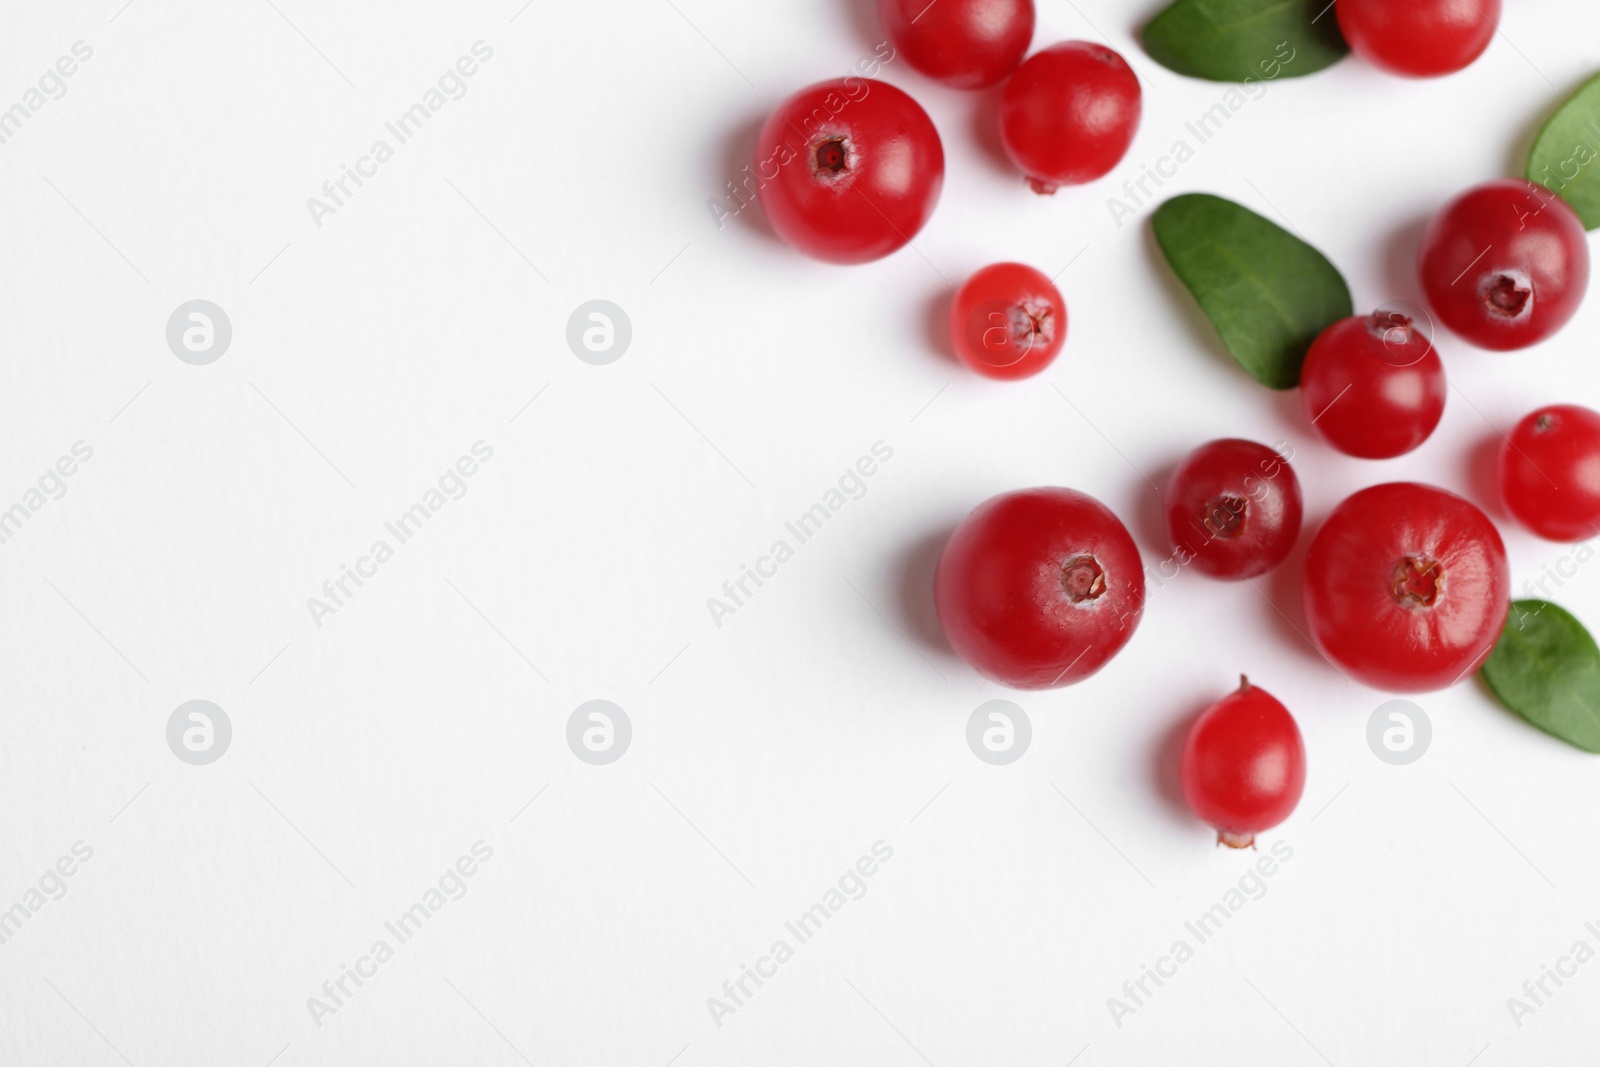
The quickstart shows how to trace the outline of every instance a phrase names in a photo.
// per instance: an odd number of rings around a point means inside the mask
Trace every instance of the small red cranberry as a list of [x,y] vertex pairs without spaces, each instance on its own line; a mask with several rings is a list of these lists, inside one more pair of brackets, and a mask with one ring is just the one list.
[[1164,492],[1164,508],[1169,535],[1179,564],[1191,563],[1197,570],[1221,579],[1243,579],[1263,574],[1280,564],[1292,549],[1302,524],[1302,501],[1299,483],[1287,459],[1268,447],[1243,439],[1222,439],[1200,446],[1175,470]]
[[1041,689],[1067,685],[1094,674],[1125,646],[1140,620],[1146,587],[1139,550],[1123,525],[1111,511],[1087,494],[1064,488],[1040,488],[1003,493],[979,506],[957,528],[944,548],[935,577],[935,600],[940,623],[954,650],[984,676],[1017,689]]
[[977,89],[997,84],[1017,67],[1032,40],[1035,22],[1034,0],[878,0],[879,19],[890,42],[914,69],[955,89]]
[[1233,848],[1254,847],[1255,835],[1280,824],[1291,815],[1303,793],[1306,775],[1306,758],[1302,737],[1292,715],[1280,701],[1242,677],[1239,689],[1208,707],[1192,725],[1182,753],[1181,778],[1185,798],[1195,814],[1218,831],[1218,842]]
[[758,136],[756,173],[761,182],[759,192],[767,217],[779,236],[804,253],[827,262],[850,264],[876,260],[906,245],[923,228],[938,200],[944,173],[944,156],[938,133],[923,109],[908,95],[892,85],[871,79],[845,78],[815,84],[786,99],[770,116]]
[[1304,410],[1312,426],[1335,448],[1349,455],[1371,459],[1393,458],[1415,449],[1430,436],[1442,418],[1448,391],[1443,363],[1428,337],[1406,315],[1380,311],[1370,316],[1345,318],[1327,327],[1311,346],[1302,368],[1301,393]]
[[952,343],[961,362],[988,378],[1014,380],[1037,374],[1050,364],[1062,349],[1067,333],[1067,308],[1060,292],[1047,276],[1032,267],[1016,263],[998,263],[979,270],[963,284],[952,303],[949,324]]
[[1578,405],[1554,405],[1539,409],[1522,419],[1500,446],[1497,474],[1498,488],[1508,511],[1537,535],[1554,541],[1578,541],[1600,536],[1600,413]]
[[1469,190],[1442,209],[1429,224],[1422,239],[1420,265],[1422,283],[1433,312],[1449,328],[1473,344],[1486,349],[1509,350],[1530,346],[1553,335],[1574,316],[1587,290],[1590,268],[1587,234],[1579,217],[1557,194],[1539,184],[1527,180],[1500,179]]
[[1142,100],[1139,81],[1122,56],[1113,50],[1090,42],[1068,41],[1043,49],[1022,63],[1005,87],[1000,110],[1001,141],[1007,154],[1026,176],[1035,192],[1051,194],[1061,185],[1083,184],[1104,176],[1124,157],[1137,130],[1141,116]]
[[1452,73],[1468,66],[1484,52],[1496,32],[1501,13],[1501,0],[1337,0],[1335,10],[1340,30],[1355,53],[1383,70],[1404,76],[1431,77]]
[[1449,687],[1480,667],[1502,632],[1510,605],[1510,576],[1504,543],[1491,521],[1472,503],[1442,489],[1415,483],[1389,483],[1361,490],[1339,504],[1317,533],[1308,551],[1302,586],[1311,640],[1327,658],[1349,676],[1375,688],[1393,692],[1423,692]]

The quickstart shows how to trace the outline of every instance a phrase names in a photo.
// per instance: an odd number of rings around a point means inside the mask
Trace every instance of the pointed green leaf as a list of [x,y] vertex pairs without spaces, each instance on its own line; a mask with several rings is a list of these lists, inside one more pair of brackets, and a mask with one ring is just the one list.
[[1588,752],[1600,752],[1600,648],[1584,626],[1566,610],[1542,600],[1514,601],[1505,629],[1480,672],[1493,692],[1508,707],[1541,729]]
[[1324,69],[1341,59],[1349,50],[1339,30],[1331,0],[1177,0],[1147,24],[1141,36],[1148,54],[1163,66],[1187,76],[1222,82],[1268,81],[1280,77],[1299,77]]
[[1319,251],[1270,221],[1237,204],[1209,194],[1186,194],[1167,201],[1155,212],[1152,223],[1157,241],[1170,265],[1215,326],[1225,347],[1248,373],[1270,388],[1289,389],[1298,386],[1305,353],[1324,327],[1353,314],[1352,296],[1342,275]]
[[1588,230],[1600,229],[1600,159],[1600,75],[1584,84],[1550,117],[1538,133],[1530,153],[1526,177],[1556,191],[1574,208]]

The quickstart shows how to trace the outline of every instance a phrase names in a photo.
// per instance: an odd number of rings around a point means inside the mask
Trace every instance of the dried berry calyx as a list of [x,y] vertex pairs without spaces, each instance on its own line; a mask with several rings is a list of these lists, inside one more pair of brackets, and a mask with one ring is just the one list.
[[815,150],[816,166],[818,173],[827,172],[833,174],[840,174],[847,170],[849,154],[847,144],[843,138],[834,138],[819,143]]
[[1433,607],[1442,591],[1444,573],[1442,565],[1435,560],[1425,557],[1407,556],[1396,565],[1393,587],[1394,596],[1402,605],[1416,607]]
[[1062,585],[1070,600],[1075,604],[1095,600],[1105,592],[1106,586],[1104,571],[1094,557],[1085,555],[1070,559],[1062,568]]
[[1485,297],[1487,305],[1492,312],[1510,318],[1515,318],[1522,314],[1532,294],[1529,288],[1508,275],[1500,275],[1488,286]]
[[1248,502],[1245,498],[1234,495],[1223,495],[1208,500],[1205,506],[1204,525],[1213,536],[1230,539],[1239,535],[1244,528],[1247,516]]

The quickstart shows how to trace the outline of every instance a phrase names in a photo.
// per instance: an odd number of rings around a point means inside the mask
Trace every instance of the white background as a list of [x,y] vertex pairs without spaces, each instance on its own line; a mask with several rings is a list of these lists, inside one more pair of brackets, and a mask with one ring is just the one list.
[[[15,902],[79,839],[95,854],[0,952],[0,1060],[8,1064],[1020,1064],[1569,1064],[1593,1060],[1600,963],[1588,964],[1519,1029],[1505,1003],[1600,920],[1595,762],[1501,710],[1476,680],[1422,699],[1435,739],[1420,763],[1393,768],[1367,749],[1365,723],[1386,695],[1344,682],[1303,640],[1297,569],[1314,525],[1356,487],[1415,477],[1470,495],[1502,522],[1518,587],[1574,551],[1512,528],[1492,497],[1498,433],[1541,402],[1598,403],[1595,300],[1552,342],[1500,356],[1440,336],[1453,387],[1442,427],[1414,454],[1384,464],[1343,459],[1308,434],[1295,394],[1271,394],[1233,366],[1153,249],[1147,215],[1117,228],[1105,201],[1226,92],[1155,67],[1135,43],[1156,2],[1044,0],[1035,41],[1108,39],[1144,82],[1144,124],[1125,162],[1102,184],[1037,198],[995,151],[993,94],[947,92],[895,62],[882,75],[922,101],[945,139],[945,194],[914,248],[857,269],[813,264],[773,240],[754,208],[719,230],[708,207],[750,155],[758,122],[789,91],[850,69],[879,39],[863,0],[367,3],[76,0],[8,6],[0,17],[0,106],[9,106],[80,39],[94,56],[0,153],[0,507],[10,506],[78,439],[95,455],[0,551],[0,908]],[[1424,219],[1462,187],[1517,170],[1542,118],[1600,65],[1600,15],[1584,0],[1516,0],[1489,52],[1464,74],[1419,85],[1350,61],[1252,100],[1166,187],[1230,196],[1303,233],[1345,271],[1360,309],[1419,296],[1412,261]],[[990,494],[1039,483],[1090,491],[1123,516],[1152,566],[1164,555],[1154,485],[1198,442],[1233,435],[1294,446],[1308,526],[1288,565],[1252,586],[1187,575],[1152,591],[1140,632],[1108,669],[1072,689],[1020,696],[986,684],[948,652],[931,613],[931,570],[949,528]],[[1301,808],[1275,833],[1294,856],[1138,1013],[1114,1024],[1106,1005],[1247,871],[1256,855],[1222,851],[1176,795],[1175,760],[1186,722],[1243,672],[1291,706],[1305,734],[1311,769]],[[1036,380],[986,383],[956,365],[940,335],[951,283],[1000,258],[1058,273],[1072,313],[1065,354]],[[854,500],[719,629],[705,603],[880,439],[895,453]],[[320,629],[305,605],[480,438],[495,450],[467,487]],[[481,38],[494,58],[339,212],[315,226],[305,204]],[[480,838],[495,851],[454,901],[319,1028],[306,1005]],[[879,839],[894,858],[743,1007],[716,1026],[706,1004]],[[981,764],[964,739],[975,706],[1008,695],[1032,718],[1033,746],[1008,768]],[[166,748],[168,715],[196,697],[226,709],[235,737],[220,762],[192,768]],[[595,697],[622,705],[635,733],[620,762],[589,767],[565,745],[567,716]],[[627,310],[633,346],[610,367],[580,363],[564,342],[568,315],[595,297]],[[166,348],[167,316],[195,297],[224,307],[235,338],[216,364],[190,367]],[[1596,564],[1587,561],[1553,598],[1600,625]]]

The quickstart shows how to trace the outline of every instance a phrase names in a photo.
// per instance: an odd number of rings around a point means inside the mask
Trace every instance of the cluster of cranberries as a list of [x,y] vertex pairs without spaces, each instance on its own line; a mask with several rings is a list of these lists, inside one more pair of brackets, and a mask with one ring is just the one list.
[[[1391,692],[1429,691],[1455,684],[1484,664],[1510,609],[1506,550],[1492,522],[1471,501],[1426,484],[1388,483],[1358,491],[1338,506],[1312,538],[1302,580],[1311,641],[1345,677]],[[934,579],[938,618],[954,650],[984,676],[1011,687],[1040,690],[1072,684],[1099,671],[1131,640],[1145,605],[1145,568],[1136,544],[1116,514],[1088,495],[1064,487],[1003,493],[976,508],[948,539]],[[1101,178],[1123,158],[1139,125],[1140,83],[1118,53],[1087,41],[1057,43],[1024,59],[1035,29],[1032,0],[878,0],[880,18],[891,42],[913,68],[952,87],[974,89],[1005,82],[999,115],[1001,144],[1033,190],[1043,193]],[[760,193],[778,235],[811,256],[840,264],[874,260],[907,244],[931,216],[943,181],[944,155],[934,123],[908,94],[881,81],[849,78],[813,85],[784,101],[762,128],[757,157],[777,168]],[[1589,259],[1584,225],[1560,197],[1533,182],[1495,181],[1468,191],[1437,213],[1421,241],[1420,280],[1435,317],[1466,342],[1496,351],[1526,347],[1553,335],[1574,315],[1588,285]],[[1333,323],[1310,345],[1300,383],[1306,419],[1335,450],[1370,460],[1397,457],[1421,445],[1439,424],[1447,399],[1444,365],[1430,337],[1407,314],[1382,310]],[[1284,562],[1301,532],[1303,497],[1288,454],[1246,440],[1222,439],[1200,446],[1175,470],[1162,500],[1173,560],[1218,580],[1247,580]],[[1181,784],[1191,806],[1229,846],[1242,847],[1292,813],[1304,786],[1305,754],[1299,730],[1284,704],[1246,681],[1196,720],[1184,749]],[[1572,541],[1600,534],[1600,413],[1560,404],[1531,413],[1507,438],[1499,460],[1498,486],[1507,510],[1542,537]],[[1015,380],[1040,372],[1062,351],[1067,329],[1066,303],[1050,278],[1023,264],[1002,262],[974,273],[955,296],[948,325],[955,352],[974,372]],[[1499,19],[1499,0],[1336,0],[1338,24],[1355,51],[1383,69],[1415,77],[1458,71],[1485,50]]]
[[[1140,83],[1120,54],[1086,41],[1063,41],[1022,60],[1034,36],[1033,0],[878,0],[879,16],[892,47],[916,70],[953,88],[978,89],[1006,82],[999,110],[999,136],[1005,151],[1038,193],[1101,178],[1123,158],[1137,129],[1141,112]],[[933,213],[943,182],[943,150],[936,128],[921,107],[905,93],[878,80],[850,77],[817,83],[789,97],[772,113],[759,134],[757,157],[763,164],[762,203],[777,234],[806,254],[831,262],[858,263],[880,258],[911,241]],[[1006,299],[1020,287],[1030,299],[1043,292],[1055,297],[1057,319],[1065,316],[1055,290],[1003,274],[977,300]],[[1024,315],[1004,332],[1027,331],[1020,342],[1033,352],[1035,332]],[[1014,352],[1000,353],[997,377],[1016,377]]]

